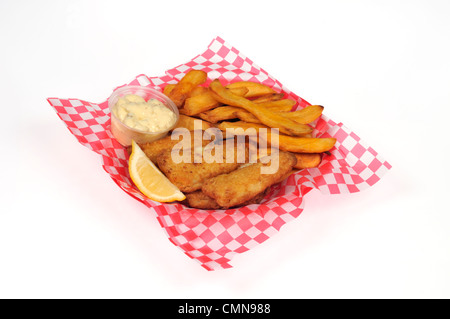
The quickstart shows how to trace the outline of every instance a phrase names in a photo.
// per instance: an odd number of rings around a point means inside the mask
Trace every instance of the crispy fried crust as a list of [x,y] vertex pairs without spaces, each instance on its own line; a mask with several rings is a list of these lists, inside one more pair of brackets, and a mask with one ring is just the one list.
[[[154,163],[156,163],[157,157],[161,154],[165,151],[170,150],[178,144],[182,139],[178,140],[179,139],[173,139],[170,135],[160,139],[152,142],[139,145],[149,159]],[[197,136],[192,131],[190,144],[192,148],[194,145],[194,138]],[[203,147],[212,142],[208,139],[202,139],[201,143]]]
[[186,196],[185,204],[190,207],[200,209],[208,209],[212,210],[219,209],[221,208],[214,199],[210,197],[205,194],[200,190],[184,195]]
[[212,198],[222,207],[226,208],[238,206],[243,204],[273,185],[277,183],[290,172],[296,163],[296,159],[293,154],[286,152],[280,152],[278,158],[272,158],[272,160],[279,160],[278,170],[272,174],[261,174],[261,167],[271,165],[271,162],[265,164],[261,162],[250,164],[231,172],[227,174],[222,174],[205,181],[202,187],[202,191],[208,196]]
[[[224,209],[226,207],[221,207],[215,200],[207,195],[203,191],[199,190],[192,193],[186,194],[186,200],[183,202],[188,206],[194,208],[209,210]],[[267,194],[269,189],[268,187],[267,189],[260,193],[246,202],[245,202],[238,206],[245,206],[255,204],[259,204],[264,198]]]
[[[172,155],[171,149],[164,151],[157,157],[156,162],[158,166],[168,179],[184,193],[190,193],[200,189],[205,181],[216,176],[236,170],[239,166],[248,161],[248,150],[245,144],[241,147],[236,146],[228,147],[223,142],[222,146],[223,152],[221,162],[208,160],[204,149],[192,149],[186,150],[190,159],[186,162],[176,162]],[[212,156],[216,155],[214,150],[210,152]],[[235,156],[230,156],[231,150]],[[185,154],[182,152],[181,156]],[[244,153],[241,157],[242,151]]]

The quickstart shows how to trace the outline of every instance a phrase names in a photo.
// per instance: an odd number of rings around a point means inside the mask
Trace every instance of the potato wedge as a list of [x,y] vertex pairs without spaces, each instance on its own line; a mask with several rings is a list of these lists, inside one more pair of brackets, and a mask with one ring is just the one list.
[[[272,111],[277,112],[289,112],[296,103],[294,100],[287,99],[283,99],[283,100],[274,101],[258,103],[258,105],[266,108]],[[248,112],[243,109],[241,107],[241,111],[243,111]]]
[[308,106],[303,109],[297,111],[284,113],[282,115],[298,123],[303,124],[307,124],[312,122],[321,116],[321,115],[323,111],[323,106],[317,105],[311,105],[309,106]]
[[[324,138],[302,137],[295,137],[282,134],[278,134],[278,143],[271,145],[272,135],[271,130],[267,130],[267,141],[264,141],[263,145],[267,144],[272,146],[277,147],[281,150],[297,153],[322,153],[328,151],[333,148],[336,142],[336,138]],[[241,128],[245,130],[249,128],[255,128],[258,134],[259,127],[268,129],[268,127],[262,124],[250,123],[238,121],[239,122],[222,122],[216,126],[222,131],[238,135],[242,132],[237,131],[235,132],[226,129],[232,129]],[[258,140],[262,143],[261,137],[260,135]]]
[[280,132],[290,135],[296,136],[311,132],[312,128],[307,125],[297,123],[289,119],[258,104],[253,103],[246,98],[237,96],[229,91],[228,91],[217,79],[211,82],[210,87],[215,99],[225,104],[240,107],[251,113],[262,122],[261,123],[273,128],[279,128]]
[[248,89],[248,92],[243,96],[247,98],[259,97],[267,94],[276,93],[276,91],[266,85],[260,83],[248,81],[238,81],[240,82],[235,82],[227,85],[226,87],[229,89],[238,88],[243,87]]
[[[245,122],[257,123],[261,123],[258,118],[249,112],[241,108],[233,106],[220,106],[216,108],[206,112],[200,113],[199,116],[203,119],[212,123],[216,123],[220,121],[228,120],[233,119],[239,119]],[[294,104],[295,106],[295,101],[286,99],[284,100],[274,101],[261,103],[260,105],[277,112],[289,112]]]
[[205,130],[213,126],[209,123],[200,119],[180,114],[179,120],[174,128],[174,129],[179,128],[186,128],[190,131],[194,131],[194,129],[198,129],[195,126],[195,121],[200,121],[196,123],[201,123],[200,129]]
[[297,158],[297,162],[294,168],[300,169],[313,168],[318,166],[321,162],[322,158],[321,154],[315,153],[293,153],[296,157]]
[[[336,142],[336,138],[321,138],[299,137],[295,137],[279,134],[279,139],[278,146],[280,150],[292,152],[297,153],[322,153],[331,150],[334,146]],[[268,138],[267,143],[275,147],[278,145],[273,145],[271,143],[271,135],[270,131],[267,135]]]
[[256,123],[252,123],[240,121],[234,122],[228,122],[224,121],[217,125],[217,129],[218,128],[222,131],[226,131],[226,129],[234,129],[241,128],[245,130],[249,128],[254,128],[257,130],[261,128],[269,129],[271,128],[267,126],[262,124]]
[[252,114],[238,107],[228,106],[221,106],[207,112],[201,113],[199,115],[201,118],[211,123],[215,123],[226,120],[235,119],[239,119],[246,122],[255,123],[260,123],[260,121]]
[[236,112],[236,115],[239,120],[250,123],[256,123],[261,124],[260,120],[251,113],[243,109],[239,108],[238,109]]
[[220,121],[228,120],[237,118],[237,110],[243,110],[237,107],[227,106],[220,106],[216,108],[209,111],[205,112],[199,114],[200,118],[201,118],[211,123],[216,123]]
[[168,96],[175,104],[179,108],[181,108],[184,102],[189,95],[190,92],[196,87],[206,82],[207,78],[207,73],[203,71],[199,70],[190,70],[175,86],[169,94]]
[[169,95],[172,90],[173,90],[176,85],[177,84],[168,84],[164,87],[163,91],[163,95],[164,93],[167,97]]
[[194,96],[190,97],[185,100],[184,106],[180,109],[180,113],[190,116],[196,115],[203,112],[213,109],[219,106],[219,103],[214,97],[209,90],[204,93]]
[[238,87],[236,88],[232,88],[228,89],[231,90],[229,91],[236,95],[244,97],[249,91],[248,88],[242,87]]
[[264,107],[271,110],[271,111],[282,112],[288,112],[292,110],[292,108],[296,103],[297,102],[291,99],[281,99],[283,100],[271,101],[257,103],[257,105]]
[[252,100],[253,103],[259,103],[275,101],[283,99],[284,95],[283,93],[269,93],[271,94],[266,94]]
[[192,97],[206,93],[210,90],[209,89],[208,87],[198,86],[194,88],[193,88],[189,94],[188,98],[189,97]]

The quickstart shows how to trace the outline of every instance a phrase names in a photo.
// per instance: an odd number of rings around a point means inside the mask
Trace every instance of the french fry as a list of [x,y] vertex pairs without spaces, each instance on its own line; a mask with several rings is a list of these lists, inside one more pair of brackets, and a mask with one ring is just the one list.
[[[261,106],[263,106],[272,111],[274,111],[277,113],[282,113],[283,116],[287,115],[292,107],[292,105],[291,101],[295,103],[295,101],[290,100],[280,100],[278,101],[261,103]],[[235,112],[237,119],[238,117],[241,121],[253,123],[260,123],[261,125],[261,121],[251,113],[243,109],[239,108]]]
[[[289,112],[295,104],[296,102],[293,100],[288,99],[284,99],[282,100],[266,102],[259,103],[258,105],[268,109],[275,112]],[[244,110],[245,109],[240,108],[241,111],[244,112],[251,114],[251,113]]]
[[[287,151],[295,153],[322,153],[331,150],[334,146],[336,142],[336,138],[321,138],[299,137],[295,137],[279,134],[279,139],[278,146],[280,150]],[[268,132],[267,137],[267,143],[271,144],[271,134],[272,133]],[[274,145],[270,145],[275,147],[278,145]]]
[[322,158],[321,154],[315,153],[293,153],[296,157],[297,158],[297,162],[294,168],[300,169],[313,168],[318,166],[321,162]]
[[259,97],[267,94],[276,93],[274,90],[266,85],[260,83],[248,81],[238,81],[240,82],[235,82],[227,85],[226,87],[229,89],[244,87],[248,89],[249,90],[244,96],[247,98]]
[[[289,156],[292,163],[279,165],[286,169],[287,165],[289,171],[272,181],[276,183],[281,182],[299,170],[318,167],[322,160],[322,153],[328,153],[336,144],[336,138],[316,138],[312,136],[313,128],[309,125],[322,115],[323,107],[319,105],[311,105],[296,111],[291,111],[297,102],[285,97],[285,93],[278,93],[267,85],[249,81],[242,81],[229,84],[224,87],[217,78],[206,86],[207,74],[199,70],[191,70],[176,84],[167,84],[163,89],[163,93],[173,100],[179,109],[180,117],[174,129],[183,128],[190,130],[191,147],[198,148],[195,144],[196,138],[202,136],[202,148],[211,143],[210,139],[212,135],[225,145],[232,141],[246,144],[245,164],[241,168],[251,163],[261,161],[278,150],[283,154],[290,152]],[[185,136],[184,132],[171,131],[168,136],[154,142],[140,145],[145,154],[154,162],[162,166],[158,161],[162,153],[171,150],[185,151],[178,141],[171,138]],[[220,209],[225,208],[218,205],[215,199],[207,197],[210,202],[203,208]],[[187,204],[194,207],[205,200],[204,196],[195,198]],[[205,131],[210,128],[217,128],[226,134],[208,135]],[[249,183],[247,176],[240,176],[237,180],[245,180],[247,184],[242,187],[244,192],[253,184]],[[181,167],[178,175],[182,176],[187,170]],[[295,156],[296,163],[293,167],[293,156]],[[232,182],[230,187],[234,187],[236,181]],[[188,179],[186,183],[191,183],[193,179]],[[227,193],[222,190],[218,193]]]
[[[283,116],[292,120],[300,124],[307,124],[313,121],[318,117],[321,115],[318,111],[314,116],[312,113],[306,114],[296,114],[296,112],[288,112],[284,110],[279,110],[278,108],[277,112],[280,112]],[[256,123],[262,123],[252,114],[242,109],[235,111],[235,113],[236,117],[245,122]],[[300,135],[304,137],[305,134]]]
[[256,123],[260,124],[261,123],[259,119],[255,117],[252,113],[246,111],[246,110],[238,108],[238,110],[236,110],[236,117],[242,121],[250,123]]
[[276,112],[289,112],[296,103],[297,102],[291,99],[281,99],[283,100],[271,101],[257,103],[258,105],[266,108]]
[[220,121],[228,120],[237,118],[237,116],[236,111],[241,109],[240,108],[229,106],[220,106],[216,108],[209,111],[200,113],[199,116],[206,121],[210,122],[211,123],[216,123]]
[[[214,109],[221,104],[216,100],[207,87],[202,87],[198,86],[192,90],[190,96],[186,99],[184,104],[182,108],[180,109],[180,113],[191,116],[197,115],[203,112]],[[239,96],[243,96],[249,90],[246,88],[237,88],[229,91],[234,92],[238,94]]]
[[192,97],[206,93],[210,90],[209,89],[208,87],[198,86],[194,88],[193,88],[189,94],[188,98],[189,97]]
[[275,101],[283,99],[284,95],[283,93],[268,93],[270,94],[266,94],[252,100],[253,103],[261,103],[266,102]]
[[[194,88],[189,92],[188,97],[192,97],[205,93],[209,91],[208,87],[198,86]],[[163,92],[167,97],[170,93],[174,88],[176,84],[168,84],[164,87]]]
[[[322,153],[328,151],[333,148],[336,142],[336,138],[324,138],[302,137],[296,137],[278,134],[278,143],[272,145],[272,134],[271,130],[267,130],[267,139],[266,144],[269,144],[274,147],[279,147],[280,150],[298,153]],[[249,128],[255,128],[257,133],[259,133],[259,129],[262,128],[268,129],[268,127],[264,125],[253,123],[242,122],[223,122],[217,125],[220,130],[238,135],[242,132],[237,131],[227,130],[230,129],[242,128],[244,131]],[[262,142],[260,135],[259,141]]]
[[256,104],[245,98],[237,96],[228,91],[217,79],[211,82],[210,87],[215,99],[225,104],[240,107],[253,114],[262,123],[273,128],[279,128],[279,130],[285,134],[290,135],[298,136],[312,131],[312,128],[307,125],[297,123],[294,121],[289,119],[258,104]]
[[[232,106],[220,106],[211,110],[198,114],[201,118],[211,123],[215,123],[226,120],[235,119],[237,118],[245,122],[257,123],[261,123],[254,115],[247,111],[241,108]],[[261,103],[260,104],[265,107],[271,110],[278,112],[289,112],[293,106],[297,102],[287,99],[282,100]]]
[[[208,87],[201,86],[197,86],[192,89],[188,94],[188,98],[203,94],[208,93],[209,89]],[[283,94],[268,94],[270,95],[265,97],[263,96],[261,100],[255,101],[257,103],[267,102],[274,101],[281,99],[282,98],[278,98],[279,95],[283,96]],[[244,87],[236,87],[238,88],[234,88],[230,89],[230,91],[239,96],[245,96],[245,95],[248,91],[248,89]],[[163,95],[164,93],[167,97],[169,95],[171,91],[175,88],[176,84],[168,84],[164,87],[163,91]]]
[[217,125],[217,129],[218,127],[221,131],[225,131],[228,129],[234,129],[241,128],[245,130],[249,128],[253,128],[257,130],[261,128],[269,129],[271,128],[267,126],[262,124],[245,122],[241,121],[233,122],[228,122],[224,121]]
[[177,84],[168,84],[164,87],[163,91],[163,95],[164,93],[167,97],[169,95],[172,90],[173,90],[176,85]]
[[180,113],[191,116],[216,108],[220,104],[214,97],[209,90],[204,93],[190,97],[185,100],[184,106],[180,109]]
[[240,108],[231,106],[220,106],[216,108],[209,111],[205,112],[199,114],[200,118],[201,118],[211,123],[215,123],[226,120],[235,119],[239,119],[246,122],[259,123],[259,120],[250,113]]
[[236,95],[244,97],[249,91],[249,89],[245,87],[238,87],[234,88],[230,88],[229,90],[231,90],[229,91]]
[[207,79],[207,73],[203,71],[199,70],[191,70],[177,83],[168,96],[174,103],[178,108],[181,108],[184,102],[189,95],[190,92],[196,87],[204,83]]
[[303,124],[307,124],[312,122],[321,116],[321,115],[323,111],[323,106],[317,105],[311,105],[309,106],[308,106],[303,109],[297,111],[284,113],[282,115],[298,123]]
[[179,128],[186,128],[190,131],[194,131],[195,127],[194,125],[195,121],[200,121],[201,123],[201,130],[205,130],[213,126],[209,123],[200,119],[180,114],[179,119],[174,129]]

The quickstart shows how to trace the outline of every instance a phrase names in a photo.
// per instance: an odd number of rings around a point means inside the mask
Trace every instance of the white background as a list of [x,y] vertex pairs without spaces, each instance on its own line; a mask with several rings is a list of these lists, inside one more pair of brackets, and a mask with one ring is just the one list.
[[[449,132],[450,98],[450,1],[264,1],[39,1],[1,0],[0,5],[0,52],[1,128],[0,298],[450,298]],[[299,218],[285,225],[278,234],[252,250],[234,257],[231,269],[208,272],[170,243],[152,212],[121,190],[101,168],[100,157],[77,142],[47,102],[46,97],[78,98],[98,103],[104,101],[115,87],[130,81],[139,74],[157,76],[201,53],[215,36],[220,36],[296,93],[311,103],[324,105],[326,115],[350,128],[394,166],[374,187],[357,194],[329,196],[313,191],[305,198],[305,209]]]

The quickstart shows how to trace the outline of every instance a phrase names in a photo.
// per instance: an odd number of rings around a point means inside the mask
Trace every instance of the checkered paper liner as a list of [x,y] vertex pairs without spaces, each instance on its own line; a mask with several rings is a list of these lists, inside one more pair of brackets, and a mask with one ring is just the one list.
[[[188,256],[197,261],[208,270],[232,267],[229,262],[235,254],[242,253],[263,242],[279,231],[284,224],[298,217],[303,210],[303,198],[311,189],[318,189],[324,194],[337,194],[357,192],[375,184],[391,167],[377,152],[341,123],[336,123],[324,115],[313,124],[315,136],[337,138],[337,143],[330,153],[325,155],[320,166],[312,169],[306,169],[292,175],[285,181],[272,187],[262,203],[234,209],[222,210],[202,210],[190,208],[178,203],[167,204],[155,202],[143,196],[131,181],[128,171],[128,153],[113,137],[110,130],[110,117],[107,100],[98,104],[76,99],[47,98],[48,101],[78,141],[101,156],[103,169],[110,175],[114,182],[128,194],[143,203],[155,213],[160,224],[173,244],[178,247]],[[187,62],[167,71],[165,75],[151,78],[141,73],[127,85],[149,86],[161,91],[166,84],[178,82],[190,69],[201,69],[208,73],[207,85],[215,78],[232,82],[245,80],[261,82],[285,94],[298,102],[294,109],[300,109],[310,104],[289,90],[265,71],[219,37],[211,42],[206,51]]]

